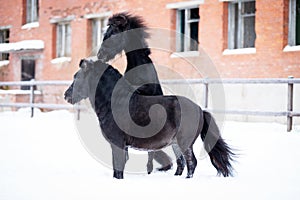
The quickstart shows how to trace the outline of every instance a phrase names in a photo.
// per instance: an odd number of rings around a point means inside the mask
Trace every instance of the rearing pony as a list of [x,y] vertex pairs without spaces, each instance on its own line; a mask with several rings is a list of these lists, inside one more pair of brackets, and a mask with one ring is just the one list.
[[[127,67],[124,76],[128,82],[134,86],[139,86],[137,92],[142,95],[152,96],[157,95],[163,95],[162,89],[155,69],[152,61],[149,56],[151,53],[146,40],[150,36],[147,32],[147,28],[142,18],[138,16],[133,16],[127,13],[118,13],[109,18],[108,23],[108,28],[104,35],[103,42],[98,52],[97,56],[102,62],[106,62],[112,59],[124,50],[127,58]],[[150,175],[153,169],[153,158],[163,166],[157,170],[164,171],[169,170],[172,166],[172,160],[167,154],[160,150],[157,151],[149,152],[148,155],[147,171]],[[176,155],[178,158],[176,163],[184,169],[184,159],[182,155]]]

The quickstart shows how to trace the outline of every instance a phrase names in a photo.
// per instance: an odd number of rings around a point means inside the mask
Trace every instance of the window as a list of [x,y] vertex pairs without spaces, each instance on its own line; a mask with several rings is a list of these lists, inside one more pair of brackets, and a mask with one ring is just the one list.
[[[30,80],[35,78],[35,60],[31,59],[25,59],[21,61],[21,81],[30,81]],[[30,86],[21,86],[21,89],[24,90],[29,90],[30,88]]]
[[289,7],[289,33],[288,42],[290,46],[293,46],[300,45],[300,0],[290,0]]
[[61,22],[56,24],[56,57],[70,57],[71,55],[71,27],[69,22]]
[[93,18],[95,19],[91,19],[92,29],[92,55],[96,55],[99,48],[103,40],[103,35],[106,29],[107,21],[109,19],[105,18]]
[[[3,29],[1,30],[0,28],[0,43],[9,43],[9,29]],[[9,60],[9,53],[0,53],[0,61],[3,60]]]
[[198,8],[184,9],[178,9],[177,11],[176,28],[178,33],[179,33],[176,39],[176,50],[177,52],[196,51],[198,50],[198,41],[199,21],[199,8],[197,7]]
[[39,0],[26,0],[26,23],[28,23],[37,22],[38,20],[38,14],[39,4]]
[[255,12],[256,10],[255,5],[255,1],[251,0],[245,0],[243,1],[233,2],[229,2],[228,5],[228,49],[229,49],[251,48],[255,47],[255,41],[256,37],[255,28]]

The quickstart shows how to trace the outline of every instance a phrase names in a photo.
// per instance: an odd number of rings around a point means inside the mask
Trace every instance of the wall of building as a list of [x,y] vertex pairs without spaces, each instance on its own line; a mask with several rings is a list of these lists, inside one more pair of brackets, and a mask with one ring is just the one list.
[[[73,1],[69,0],[59,1],[40,1],[39,20],[39,27],[35,28],[22,29],[24,10],[22,6],[22,0],[13,0],[8,2],[6,1],[2,3],[0,15],[1,20],[0,26],[4,26],[11,25],[11,30],[10,41],[15,42],[25,40],[37,39],[45,41],[45,47],[42,53],[42,58],[43,68],[38,78],[42,80],[47,79],[70,79],[77,66],[79,60],[84,57],[89,56],[90,52],[89,27],[89,21],[83,16],[92,13],[129,11],[132,13],[143,16],[149,27],[154,28],[161,28],[174,30],[176,17],[174,10],[165,8],[170,1],[164,0],[154,1],[143,1],[139,0],[129,1],[124,0],[104,1]],[[287,77],[291,75],[298,78],[300,75],[300,70],[299,51],[291,52],[284,52],[283,49],[287,45],[288,9],[288,0],[282,0],[274,1],[270,0],[262,1],[256,1],[256,32],[257,36],[255,44],[256,53],[252,54],[232,55],[223,55],[224,51],[227,47],[227,2],[223,2],[216,0],[206,0],[200,6],[200,25],[199,34],[200,46],[208,55],[215,65],[221,77],[240,78],[254,78]],[[75,17],[71,22],[72,34],[72,60],[66,63],[52,64],[51,62],[55,57],[55,25],[50,23],[50,19],[67,17],[71,15]],[[160,53],[152,55],[153,59],[159,64],[166,65],[177,70],[184,69],[183,72],[188,76],[193,77],[193,73],[185,70],[187,64],[179,58],[170,58],[170,52],[164,54]],[[18,80],[20,76],[11,70],[5,79],[10,80]],[[11,61],[19,59],[19,55],[15,55],[11,53]],[[11,66],[8,68],[18,68],[18,66]],[[162,75],[163,78],[168,76]]]
[[[128,11],[133,14],[142,15],[149,27],[170,30],[169,38],[173,37],[172,33],[176,28],[176,13],[174,9],[167,9],[166,5],[170,3],[179,2],[184,0],[159,0],[155,1],[133,0],[105,0],[101,1],[87,0],[53,0],[49,1],[39,0],[39,26],[34,28],[24,28],[24,0],[12,0],[8,1],[1,1],[0,14],[0,26],[10,26],[10,42],[17,42],[23,40],[44,40],[44,49],[36,51],[10,53],[10,64],[0,68],[0,81],[19,81],[21,77],[21,67],[20,60],[25,57],[32,56],[36,59],[36,80],[71,80],[81,58],[87,57],[91,55],[90,22],[84,15],[95,13]],[[219,77],[224,78],[285,78],[291,75],[300,79],[300,51],[284,52],[283,49],[287,46],[288,24],[288,0],[272,0],[256,1],[256,17],[255,26],[256,32],[255,53],[247,54],[239,54],[223,55],[227,48],[228,28],[228,15],[227,2],[216,0],[206,0],[200,6],[199,43],[199,57],[178,58],[169,50],[174,50],[174,40],[170,40],[166,49],[153,49],[151,57],[156,65],[160,79],[181,78]],[[71,23],[72,35],[72,57],[70,61],[53,63],[55,56],[55,24],[50,23],[51,19],[68,17],[69,15],[74,17]],[[64,102],[61,94],[65,88],[42,88],[44,96],[44,102]],[[124,56],[119,56],[117,61],[112,62],[123,72],[126,64]],[[233,94],[234,98],[244,94],[244,89],[227,91],[241,91]],[[211,74],[212,68],[218,73]],[[190,62],[198,64],[196,68]],[[270,92],[270,88],[266,88],[265,92]]]
[[287,45],[288,11],[288,1],[284,0],[272,1],[273,0],[260,1],[256,1],[256,17],[255,22],[256,36],[257,36],[255,44],[256,52],[255,54],[230,55],[223,55],[224,50],[227,48],[227,29],[228,20],[227,17],[227,3],[222,3],[218,1],[210,0],[200,6],[200,14],[201,18],[200,25],[200,44],[209,55],[217,67],[221,77],[236,78],[236,77],[247,78],[262,78],[281,77],[285,78],[291,75],[299,78],[300,72],[300,60],[298,59],[300,52],[284,52],[283,49]]

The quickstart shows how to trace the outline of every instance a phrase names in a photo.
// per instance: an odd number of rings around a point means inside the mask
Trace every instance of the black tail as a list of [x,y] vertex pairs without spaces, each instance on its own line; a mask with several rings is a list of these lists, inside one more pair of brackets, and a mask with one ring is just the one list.
[[225,177],[232,176],[233,168],[231,164],[231,160],[232,162],[235,155],[232,151],[232,150],[228,145],[222,138],[218,127],[214,119],[210,113],[205,111],[203,111],[204,119],[204,123],[203,128],[201,132],[201,138],[204,143],[205,150],[208,152],[212,165],[217,169],[218,175],[221,174]]

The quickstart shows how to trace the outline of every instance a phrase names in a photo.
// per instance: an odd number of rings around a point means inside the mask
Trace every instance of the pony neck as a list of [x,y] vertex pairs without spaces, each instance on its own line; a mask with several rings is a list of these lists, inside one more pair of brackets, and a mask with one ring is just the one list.
[[138,66],[140,66],[146,64],[152,63],[152,61],[150,57],[149,56],[151,52],[149,48],[141,48],[143,49],[139,49],[128,52],[126,52],[127,65],[126,72]]

